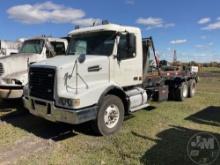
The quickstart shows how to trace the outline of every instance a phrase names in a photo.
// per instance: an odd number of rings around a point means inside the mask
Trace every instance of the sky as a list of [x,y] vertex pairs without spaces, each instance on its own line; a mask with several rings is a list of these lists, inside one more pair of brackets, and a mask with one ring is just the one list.
[[139,27],[142,31],[143,37],[153,36],[158,56],[162,59],[172,61],[173,57],[173,51],[177,50],[177,59],[180,61],[191,61],[206,62],[215,61],[220,62],[220,12],[219,8],[220,4],[219,0],[146,0],[91,0],[61,0],[63,1],[55,0],[46,1],[42,0],[0,0],[0,39],[15,40],[21,38],[27,38],[42,35],[51,35],[57,37],[65,36],[73,29],[75,25],[88,26],[94,21],[107,20],[110,22],[123,25],[127,25]]

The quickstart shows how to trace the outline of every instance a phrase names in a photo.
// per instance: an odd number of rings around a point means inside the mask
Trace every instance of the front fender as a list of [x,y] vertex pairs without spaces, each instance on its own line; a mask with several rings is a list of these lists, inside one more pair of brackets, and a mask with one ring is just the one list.
[[101,98],[103,97],[105,92],[107,92],[110,87],[115,86],[117,86],[113,83],[109,82],[110,83],[96,84],[92,85],[94,86],[89,86],[89,88],[87,89],[80,89],[78,94],[77,94],[74,92],[69,92],[64,94],[62,91],[62,93],[59,97],[74,99],[80,99],[80,106],[76,107],[72,107],[75,109],[78,109],[91,106],[93,105],[97,105],[100,99]]
[[26,85],[28,81],[28,72],[26,71],[21,71],[23,72],[19,72],[3,77],[1,80],[1,85],[6,86],[18,86],[16,85],[22,86]]

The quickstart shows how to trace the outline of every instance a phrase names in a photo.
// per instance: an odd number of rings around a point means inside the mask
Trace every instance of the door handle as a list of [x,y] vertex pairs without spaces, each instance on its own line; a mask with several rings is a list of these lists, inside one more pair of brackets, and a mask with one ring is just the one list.
[[88,67],[88,72],[97,72],[101,70],[103,70],[101,69],[103,68],[98,65],[94,66]]

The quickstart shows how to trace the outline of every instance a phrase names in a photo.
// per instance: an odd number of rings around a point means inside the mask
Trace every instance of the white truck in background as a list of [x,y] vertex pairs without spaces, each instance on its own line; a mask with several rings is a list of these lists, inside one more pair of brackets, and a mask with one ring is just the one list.
[[23,87],[28,81],[28,65],[32,63],[41,61],[46,59],[52,57],[66,53],[68,42],[66,39],[58,38],[47,37],[41,36],[43,37],[35,37],[24,41],[18,54],[13,55],[0,58],[0,98],[3,99],[7,99],[18,98],[22,97],[23,93]]
[[8,56],[13,54],[17,54],[18,53],[20,48],[22,44],[22,42],[20,41],[12,41],[0,40],[0,58],[6,56]]
[[[24,105],[32,114],[54,122],[61,122],[73,124],[80,124],[91,120],[98,134],[105,135],[109,135],[119,130],[123,122],[125,114],[128,114],[144,108],[148,106],[148,99],[153,98],[160,101],[168,99],[168,96],[172,94],[178,100],[183,100],[187,97],[192,97],[195,93],[195,87],[196,83],[194,78],[187,74],[183,75],[176,74],[172,77],[165,77],[160,74],[160,70],[156,56],[152,38],[142,38],[140,28],[110,24],[103,22],[103,24],[96,26],[76,29],[69,33],[70,41],[66,55],[56,57],[30,65],[29,70],[29,82],[24,88],[24,98],[23,96]],[[151,65],[153,59],[155,65]]]

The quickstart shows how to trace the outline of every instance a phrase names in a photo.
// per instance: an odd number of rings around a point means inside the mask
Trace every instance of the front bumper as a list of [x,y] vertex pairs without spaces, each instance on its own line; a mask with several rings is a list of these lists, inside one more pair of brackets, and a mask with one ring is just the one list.
[[10,99],[21,98],[23,95],[23,86],[0,86],[0,98],[3,99]]
[[36,116],[38,116],[50,121],[55,122],[60,122],[72,124],[79,124],[96,119],[97,111],[97,106],[94,106],[86,108],[74,110],[69,110],[62,108],[56,107],[53,102],[41,101],[36,99],[26,98],[28,97],[23,97],[24,106],[28,109],[30,113]]

